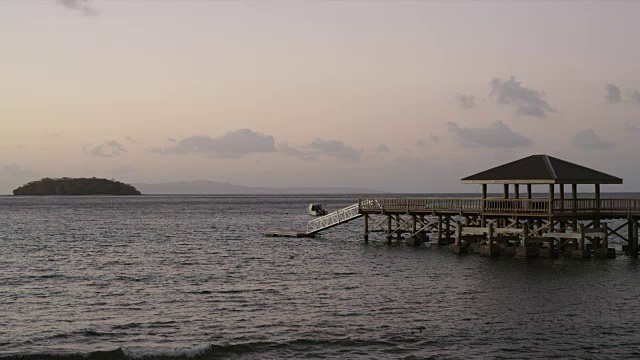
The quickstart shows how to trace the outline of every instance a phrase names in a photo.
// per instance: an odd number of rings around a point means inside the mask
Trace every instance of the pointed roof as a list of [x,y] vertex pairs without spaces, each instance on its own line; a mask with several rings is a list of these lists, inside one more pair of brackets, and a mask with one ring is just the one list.
[[463,178],[461,183],[482,184],[488,184],[492,183],[501,184],[515,183],[526,184],[615,184],[622,184],[622,179],[599,171],[546,155],[533,155]]

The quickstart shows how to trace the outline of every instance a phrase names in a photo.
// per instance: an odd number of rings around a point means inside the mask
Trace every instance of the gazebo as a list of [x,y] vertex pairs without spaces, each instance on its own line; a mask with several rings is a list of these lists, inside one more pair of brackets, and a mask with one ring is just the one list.
[[[569,210],[564,201],[565,191],[565,185],[571,185],[571,192],[572,200],[570,208],[577,210],[577,185],[582,184],[594,184],[595,206],[594,211],[598,214],[600,206],[600,184],[623,184],[623,179],[602,172],[579,165],[547,155],[533,155],[468,176],[460,180],[465,184],[482,184],[482,200],[487,200],[487,185],[492,184],[503,184],[503,198],[508,200],[510,195],[509,186],[513,184],[513,199],[520,199],[520,185],[526,185],[526,193],[527,199],[532,199],[532,185],[548,185],[549,212]],[[556,188],[555,184],[559,185],[559,197],[558,207],[553,206]]]

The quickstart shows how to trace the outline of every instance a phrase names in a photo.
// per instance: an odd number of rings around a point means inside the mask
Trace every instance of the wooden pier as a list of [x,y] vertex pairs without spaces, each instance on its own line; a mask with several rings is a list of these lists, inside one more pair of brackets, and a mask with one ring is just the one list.
[[[553,257],[562,255],[581,258],[593,256],[605,258],[615,257],[615,251],[609,247],[608,240],[613,234],[625,241],[624,251],[633,256],[638,255],[638,220],[640,216],[640,199],[622,198],[600,198],[600,184],[622,184],[622,179],[546,155],[534,155],[462,179],[463,183],[482,184],[482,196],[477,198],[436,197],[426,198],[380,198],[360,199],[358,203],[359,212],[364,216],[364,240],[368,242],[371,232],[383,230],[388,241],[405,235],[408,244],[418,245],[433,237],[440,246],[447,246],[455,253],[477,252],[489,256],[503,255],[527,258],[540,256]],[[593,198],[578,197],[577,184],[589,184],[594,186]],[[487,198],[487,189],[490,184],[502,185],[503,198]],[[534,185],[547,187],[548,198],[534,198],[531,190]],[[565,185],[571,185],[571,197],[565,198]],[[614,220],[623,223],[615,226],[609,223]],[[526,194],[521,194],[520,185],[526,188]]]
[[[432,239],[440,246],[446,246],[457,254],[475,252],[488,256],[512,256],[521,258],[566,256],[576,258],[611,258],[616,256],[615,250],[609,247],[609,238],[614,235],[626,242],[622,250],[632,256],[638,256],[638,224],[640,217],[640,199],[624,198],[600,198],[600,184],[622,184],[622,179],[591,169],[546,155],[534,155],[461,179],[466,184],[482,184],[482,197],[372,198],[360,199],[358,203],[308,222],[306,232],[291,232],[298,236],[311,236],[338,225],[363,217],[364,221],[364,239],[367,243],[372,233],[382,233],[389,243],[394,239],[403,239],[409,245],[418,246]],[[502,198],[487,197],[489,184],[502,186]],[[578,185],[592,185],[594,190],[591,197],[578,196]],[[545,188],[546,198],[533,198],[533,186]],[[264,233],[268,236],[285,236],[286,230]],[[571,186],[570,197],[566,197],[565,185]],[[521,194],[521,185],[526,191]]]

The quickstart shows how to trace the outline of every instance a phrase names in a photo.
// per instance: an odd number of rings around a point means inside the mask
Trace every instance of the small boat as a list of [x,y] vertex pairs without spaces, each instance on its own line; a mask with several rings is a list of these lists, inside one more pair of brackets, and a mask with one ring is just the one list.
[[327,214],[327,212],[326,210],[322,208],[322,204],[315,204],[311,203],[313,204],[309,204],[308,209],[308,214],[312,216],[322,216]]

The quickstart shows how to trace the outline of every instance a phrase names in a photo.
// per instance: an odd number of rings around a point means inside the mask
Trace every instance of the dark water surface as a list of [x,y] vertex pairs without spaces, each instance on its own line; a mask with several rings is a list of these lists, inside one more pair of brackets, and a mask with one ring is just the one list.
[[[640,286],[638,261],[619,254],[615,260],[537,259],[490,259],[474,255],[456,256],[444,250],[390,245],[378,238],[365,245],[361,236],[362,219],[337,228],[316,239],[265,238],[260,231],[270,228],[303,228],[308,218],[304,211],[308,202],[323,202],[331,210],[354,203],[358,196],[215,197],[0,197],[0,357],[26,356],[31,359],[74,358],[73,353],[104,359],[192,357],[205,359],[232,358],[278,359],[283,358],[539,358],[543,357],[640,358]],[[620,248],[619,240],[610,242]]]

